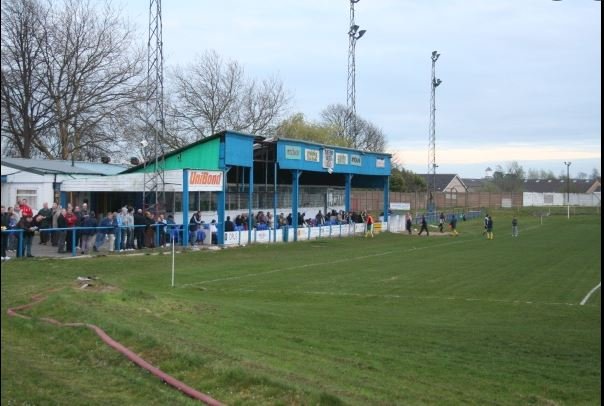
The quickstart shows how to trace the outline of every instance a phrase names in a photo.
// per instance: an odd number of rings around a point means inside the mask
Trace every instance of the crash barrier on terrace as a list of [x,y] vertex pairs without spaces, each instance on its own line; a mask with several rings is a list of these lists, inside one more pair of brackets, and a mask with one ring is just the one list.
[[[69,244],[64,255],[76,256],[82,253],[82,248],[78,241],[83,237],[96,236],[94,244],[97,250],[109,251],[117,253],[137,249],[139,237],[145,238],[140,232],[145,230],[153,230],[152,246],[147,248],[159,248],[173,243],[182,247],[183,237],[183,232],[188,232],[190,246],[208,246],[217,243],[216,232],[211,232],[208,224],[204,224],[200,229],[190,230],[191,224],[155,224],[150,226],[138,225],[133,228],[109,226],[57,228],[49,228],[36,231],[36,238],[40,232],[49,234],[48,242],[41,256],[59,256],[58,247],[51,245],[51,233],[65,233],[66,240]],[[285,226],[275,229],[260,223],[249,232],[241,226],[236,227],[236,231],[225,232],[224,246],[245,245],[255,243],[268,243],[301,241],[322,238],[332,238],[351,237],[364,234],[367,226],[363,223],[340,224],[333,223],[314,227],[300,226],[296,229],[292,226]],[[23,257],[25,253],[24,229],[17,228],[2,231],[2,235],[9,238],[9,249],[13,249],[17,257]],[[35,256],[40,256],[39,238],[31,242],[32,251],[35,251]],[[389,230],[386,222],[374,226],[374,232],[381,230]],[[107,246],[112,243],[107,235],[107,231],[112,231],[115,238],[112,247]],[[221,230],[224,224],[216,223],[217,230]]]
[[[198,230],[190,230],[190,224],[155,224],[150,226],[138,225],[132,228],[107,226],[91,227],[51,228],[37,231],[49,234],[64,232],[71,235],[65,239],[71,244],[66,249],[66,253],[76,257],[81,251],[81,246],[77,243],[82,236],[96,235],[95,244],[96,249],[105,251],[120,252],[132,250],[139,246],[138,239],[144,236],[139,232],[145,230],[153,230],[151,249],[166,246],[173,242],[177,245],[182,246],[184,229],[189,233],[189,245],[208,246],[217,243],[216,232],[210,232],[209,224],[205,224]],[[318,226],[300,226],[296,229],[292,226],[284,226],[276,229],[260,223],[249,232],[241,226],[237,227],[235,231],[225,232],[224,245],[229,246],[245,245],[256,243],[274,243],[300,241],[322,238],[334,238],[351,237],[362,235],[366,232],[366,225],[362,223],[331,223]],[[384,231],[397,232],[405,232],[405,216],[401,214],[392,214],[388,222],[376,222],[374,226],[374,234]],[[18,257],[22,257],[25,250],[23,229],[11,229],[2,231],[2,235],[7,235],[9,239],[9,248],[12,247]],[[480,210],[474,211],[445,213],[447,225],[454,213],[459,221],[468,220],[484,216]],[[424,213],[429,224],[438,224],[440,213]],[[107,235],[107,231],[112,231],[115,238],[112,248],[106,246],[111,243]],[[421,220],[422,213],[416,213],[413,219],[413,224],[418,225]],[[37,243],[32,242],[32,247],[34,251],[38,250]],[[217,230],[221,230],[224,224],[216,223]]]
[[[233,245],[245,245],[251,243],[265,243],[286,242],[310,240],[320,238],[330,238],[351,237],[364,234],[367,226],[363,223],[352,223],[350,224],[332,224],[312,227],[300,226],[295,230],[293,226],[287,226],[276,229],[261,229],[255,228],[252,231],[250,240],[248,230],[239,230],[225,233],[225,240],[224,244],[228,246]],[[384,224],[381,229],[387,229]]]
[[[81,245],[77,243],[84,237],[95,236],[94,245],[97,251],[106,246],[108,251],[120,252],[138,246],[138,239],[145,239],[144,231],[152,230],[151,248],[159,247],[169,244],[173,240],[177,243],[182,242],[183,224],[154,224],[149,226],[143,225],[138,225],[130,228],[126,227],[112,226],[82,227],[54,228],[38,229],[34,234],[44,233],[48,234],[48,244],[51,244],[52,233],[64,233],[62,238],[70,245],[66,247],[66,253],[76,256],[81,249]],[[15,251],[17,257],[24,256],[25,246],[24,240],[26,230],[19,228],[2,230],[2,235],[8,238],[8,249]],[[209,228],[201,230],[190,231],[190,241],[194,243],[212,244],[212,235]],[[109,234],[114,235],[113,246],[108,246],[111,242]],[[36,240],[35,244],[32,240],[32,248],[36,247],[40,240]],[[59,247],[52,247],[57,251]],[[189,230],[189,224],[185,228]]]

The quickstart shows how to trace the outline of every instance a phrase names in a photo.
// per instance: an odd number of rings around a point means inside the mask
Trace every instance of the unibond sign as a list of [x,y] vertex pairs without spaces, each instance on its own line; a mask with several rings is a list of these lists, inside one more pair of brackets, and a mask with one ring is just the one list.
[[189,178],[189,191],[221,191],[223,188],[223,173],[219,171],[190,171]]

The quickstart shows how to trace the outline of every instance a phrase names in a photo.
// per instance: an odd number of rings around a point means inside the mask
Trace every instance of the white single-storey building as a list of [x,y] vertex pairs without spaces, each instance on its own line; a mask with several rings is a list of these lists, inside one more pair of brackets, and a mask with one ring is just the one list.
[[81,178],[91,178],[118,174],[129,167],[124,165],[74,161],[15,158],[9,158],[3,157],[1,161],[1,204],[7,207],[13,206],[18,200],[25,198],[34,211],[39,210],[44,203],[60,202],[60,186],[64,181]]

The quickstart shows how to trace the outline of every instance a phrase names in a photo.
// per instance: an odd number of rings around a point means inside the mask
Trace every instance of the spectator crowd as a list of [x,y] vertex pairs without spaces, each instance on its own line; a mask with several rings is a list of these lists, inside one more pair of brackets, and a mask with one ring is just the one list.
[[[182,242],[182,234],[185,227],[175,223],[173,215],[155,214],[127,205],[118,210],[105,213],[98,213],[90,209],[85,201],[81,206],[68,203],[66,208],[54,202],[50,208],[47,202],[35,214],[26,199],[22,199],[13,206],[6,208],[2,205],[2,260],[7,260],[14,256],[33,257],[32,250],[35,234],[39,236],[38,244],[55,247],[58,253],[71,253],[74,246],[77,253],[86,254],[103,250],[110,251],[128,251],[167,246],[171,241]],[[296,216],[280,214],[275,218],[271,212],[259,211],[252,215],[250,223],[247,213],[237,215],[233,221],[229,215],[224,222],[224,232],[247,231],[250,226],[254,229],[264,230],[294,226],[295,221],[298,227],[309,227],[357,223],[366,223],[367,213],[338,211],[334,209],[324,214],[321,210],[313,217],[307,217],[305,213],[298,212]],[[190,245],[217,244],[218,223],[214,219],[209,223],[204,222],[201,211],[197,211],[191,217],[186,228]],[[22,234],[22,248],[19,252],[19,234]]]

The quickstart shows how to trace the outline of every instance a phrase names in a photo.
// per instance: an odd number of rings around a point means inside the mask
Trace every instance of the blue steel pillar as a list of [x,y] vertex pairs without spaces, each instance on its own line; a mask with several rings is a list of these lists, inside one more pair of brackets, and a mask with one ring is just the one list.
[[293,170],[292,173],[293,182],[292,185],[292,224],[294,228],[294,241],[297,241],[298,218],[299,186],[299,181],[302,171],[298,170]]
[[345,212],[348,213],[351,211],[351,182],[353,175],[354,174],[346,174],[345,183]]
[[277,162],[275,162],[274,165],[274,183],[273,204],[274,208],[273,209],[274,213],[273,214],[273,242],[276,242],[277,219],[277,201],[278,203],[277,194]]
[[60,204],[62,208],[67,208],[68,200],[67,192],[60,192]]
[[389,199],[389,176],[385,176],[384,179],[384,211],[383,209],[384,215],[384,222],[388,222]]
[[252,165],[249,169],[249,179],[248,202],[248,244],[252,243],[252,219],[253,213],[252,209],[253,201],[253,186],[254,182],[253,167],[253,161]]
[[218,216],[217,223],[217,241],[218,245],[224,245],[224,235],[225,229],[224,225],[225,221],[225,208],[227,185],[227,175],[231,167],[227,167],[223,172],[223,184],[222,191],[218,192],[217,201],[217,212]]
[[189,236],[189,227],[188,223],[189,205],[189,178],[188,180],[189,170],[187,169],[183,169],[183,176],[182,199],[183,227],[183,235],[182,244],[184,248],[188,248]]

